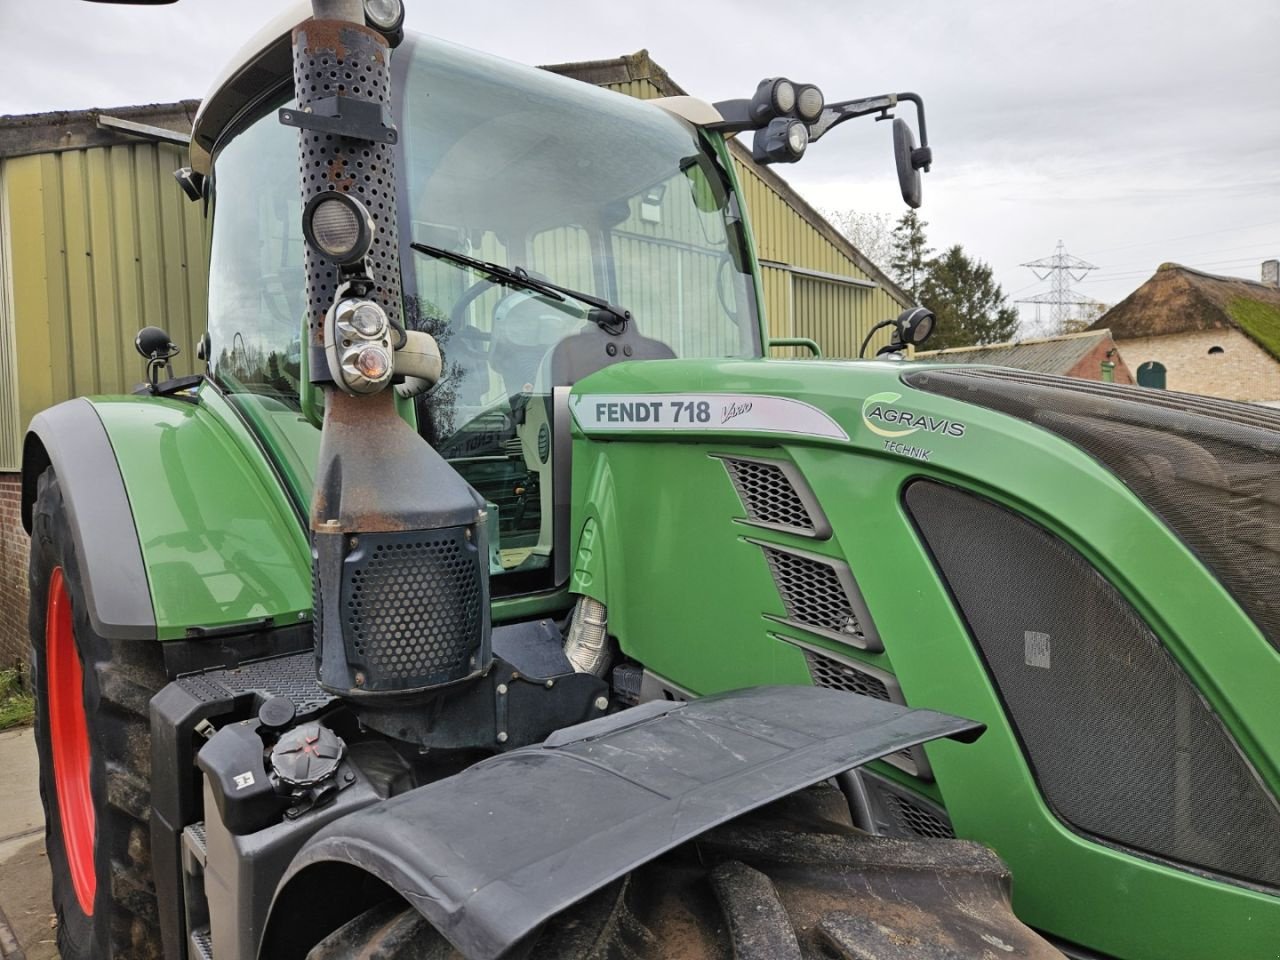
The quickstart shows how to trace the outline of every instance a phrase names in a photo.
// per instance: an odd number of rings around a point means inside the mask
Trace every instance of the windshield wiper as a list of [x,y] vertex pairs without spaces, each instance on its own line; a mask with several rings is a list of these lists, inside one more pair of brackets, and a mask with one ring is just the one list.
[[414,242],[409,247],[420,253],[465,267],[487,275],[499,285],[534,291],[562,303],[568,297],[594,308],[588,312],[588,318],[610,333],[620,333],[631,318],[630,311],[595,296],[533,277],[522,266],[507,267],[427,244]]

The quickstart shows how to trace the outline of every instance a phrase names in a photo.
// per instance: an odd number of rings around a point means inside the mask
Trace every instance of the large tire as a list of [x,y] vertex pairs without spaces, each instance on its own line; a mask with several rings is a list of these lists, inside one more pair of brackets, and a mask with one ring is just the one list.
[[[899,960],[954,960],[997,956],[1004,960],[1065,960],[1060,953],[1015,919],[1010,908],[1008,871],[992,852],[968,841],[905,841],[869,836],[851,827],[843,799],[835,789],[815,788],[712,832],[656,860],[558,915],[505,955],[504,960],[861,960],[871,957]],[[462,956],[415,910],[396,897],[355,917],[312,948],[306,960],[462,960]]]
[[150,781],[149,701],[166,681],[158,642],[109,640],[97,635],[89,622],[75,542],[57,477],[50,468],[38,479],[29,564],[31,663],[37,701],[35,731],[40,764],[39,786],[46,820],[46,846],[51,871],[58,946],[63,960],[152,960],[161,956],[156,900],[151,878],[149,821]]

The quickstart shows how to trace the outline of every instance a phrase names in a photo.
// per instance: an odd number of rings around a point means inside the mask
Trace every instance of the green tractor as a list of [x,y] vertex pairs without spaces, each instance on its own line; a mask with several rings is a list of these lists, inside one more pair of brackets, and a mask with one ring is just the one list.
[[197,116],[183,187],[213,218],[205,375],[167,378],[174,345],[155,327],[138,334],[148,380],[133,396],[70,400],[37,416],[25,441],[23,518],[32,535],[30,627],[47,836],[62,957],[250,960],[467,958],[765,960],[828,958],[1262,960],[1280,953],[1280,413],[1233,403],[1003,370],[904,363],[901,354],[930,333],[927,310],[904,313],[878,361],[772,360],[752,235],[725,137],[750,134],[757,162],[793,162],[837,123],[914,104],[921,144],[901,117],[892,128],[904,200],[916,205],[930,158],[921,100],[908,93],[829,103],[815,87],[772,78],[743,100],[640,102],[403,31],[398,0],[315,0],[314,9],[268,27],[229,68]]

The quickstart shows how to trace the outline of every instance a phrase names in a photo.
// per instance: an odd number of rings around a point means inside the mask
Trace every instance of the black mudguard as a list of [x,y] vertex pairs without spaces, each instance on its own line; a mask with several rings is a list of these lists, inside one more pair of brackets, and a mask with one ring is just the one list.
[[926,710],[914,710],[847,693],[808,687],[764,687],[716,695],[687,703],[655,702],[560,731],[542,744],[491,758],[454,776],[414,790],[339,820],[320,831],[298,854],[278,890],[260,957],[285,957],[297,950],[297,927],[279,917],[316,917],[320,878],[331,884],[339,863],[375,877],[404,897],[465,955],[476,960],[496,958],[553,915],[668,850],[742,814],[866,762],[941,736],[970,742],[983,732],[981,724]]
[[156,627],[152,599],[130,504],[109,435],[91,401],[79,397],[52,407],[33,417],[24,445],[22,507],[23,526],[30,534],[38,477],[51,465],[58,477],[75,542],[89,619],[96,634],[107,639],[155,639]]

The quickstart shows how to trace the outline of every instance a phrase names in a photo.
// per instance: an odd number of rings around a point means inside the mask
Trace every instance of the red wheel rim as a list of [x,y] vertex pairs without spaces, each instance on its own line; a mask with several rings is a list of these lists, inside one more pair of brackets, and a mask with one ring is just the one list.
[[82,668],[74,637],[71,608],[61,566],[53,570],[48,594],[46,628],[47,695],[51,749],[58,807],[68,867],[79,904],[85,914],[92,916],[96,889],[94,855],[96,820],[91,794],[89,737],[84,705]]

